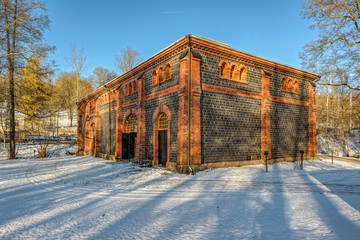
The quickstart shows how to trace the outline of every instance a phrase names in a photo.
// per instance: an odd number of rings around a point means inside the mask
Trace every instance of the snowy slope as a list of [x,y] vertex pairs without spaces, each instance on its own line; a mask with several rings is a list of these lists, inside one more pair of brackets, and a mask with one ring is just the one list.
[[[321,153],[328,155],[331,155],[333,150],[334,157],[335,156],[346,156],[346,152],[343,146],[341,136],[340,134],[326,133],[328,134],[318,134],[317,137],[317,142],[318,152]],[[351,157],[355,156],[359,157],[360,155],[360,135],[359,131],[351,131],[350,133],[346,133],[345,136],[345,140],[349,153]]]
[[0,160],[0,239],[358,239],[360,232],[360,165],[338,162],[333,165],[328,161],[306,161],[303,171],[294,168],[294,163],[283,163],[271,165],[267,174],[262,165],[233,168],[208,170],[192,176],[180,175],[157,168],[140,168],[129,163],[118,163],[91,157],[64,156],[42,159]]

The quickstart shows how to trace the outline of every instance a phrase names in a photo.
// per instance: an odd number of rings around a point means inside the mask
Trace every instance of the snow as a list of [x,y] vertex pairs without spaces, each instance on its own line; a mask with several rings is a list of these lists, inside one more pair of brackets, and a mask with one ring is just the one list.
[[[358,239],[360,232],[360,164],[335,161],[333,166],[329,160],[304,162],[304,170],[300,170],[294,163],[280,163],[269,166],[269,172],[265,173],[265,166],[261,165],[221,169],[211,169],[192,175],[180,175],[161,168],[141,168],[130,163],[119,163],[89,156],[76,156],[68,155],[42,159],[24,158],[13,160],[0,160],[0,239]],[[26,156],[25,145],[21,151]]]

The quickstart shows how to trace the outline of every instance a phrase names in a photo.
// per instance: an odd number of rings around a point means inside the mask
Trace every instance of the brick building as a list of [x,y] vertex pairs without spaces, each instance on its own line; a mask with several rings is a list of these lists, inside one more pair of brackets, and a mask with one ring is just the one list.
[[117,160],[133,158],[143,159],[151,157],[155,165],[159,164],[178,172],[196,171],[216,167],[238,166],[261,163],[264,158],[264,150],[269,152],[268,159],[279,160],[292,160],[303,150],[306,156],[316,156],[315,86],[312,82],[320,77],[315,74],[307,72],[233,49],[228,45],[192,35],[187,35],[128,72],[101,87],[78,102],[78,154],[94,154],[95,156]]

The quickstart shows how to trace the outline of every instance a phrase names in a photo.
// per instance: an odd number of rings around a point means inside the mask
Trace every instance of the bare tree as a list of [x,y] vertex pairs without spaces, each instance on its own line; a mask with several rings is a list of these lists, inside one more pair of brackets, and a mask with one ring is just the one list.
[[94,83],[94,85],[96,88],[101,86],[117,77],[117,75],[115,72],[105,68],[99,66],[95,68],[93,72],[93,75],[91,76],[90,77]]
[[92,85],[88,82],[83,80],[79,80],[78,94],[76,88],[77,83],[76,80],[76,73],[61,73],[55,83],[56,101],[57,105],[62,109],[66,110],[72,127],[73,115],[75,111],[76,107],[77,96],[82,97],[86,96],[88,94],[92,91]]
[[76,80],[76,100],[80,99],[79,98],[79,83],[81,75],[85,70],[87,66],[86,65],[86,58],[84,53],[84,49],[82,48],[78,50],[75,44],[71,43],[70,46],[71,52],[70,56],[65,58],[69,65],[72,67],[75,74]]
[[10,134],[10,143],[9,158],[14,159],[16,154],[15,137],[15,77],[18,67],[20,67],[29,54],[38,55],[45,57],[46,54],[51,48],[43,44],[43,32],[49,28],[50,21],[45,13],[46,10],[43,2],[32,0],[1,0],[0,17],[0,58],[8,77],[9,104]]
[[124,73],[128,72],[129,71],[133,68],[135,67],[141,62],[140,55],[137,50],[136,50],[130,46],[126,46],[128,47],[122,49],[120,55],[116,55],[115,57],[116,63],[117,68],[123,72]]
[[[319,38],[306,44],[299,56],[302,60],[302,65],[308,69],[324,75],[324,68],[331,62],[336,61],[336,68],[340,71],[347,72],[347,79],[336,77],[334,82],[325,82],[320,79],[318,84],[337,86],[345,86],[354,90],[360,90],[358,79],[360,75],[360,57],[359,53],[360,39],[360,19],[359,0],[353,0],[347,1],[341,0],[306,0],[303,4],[301,13],[304,18],[311,20],[314,24],[309,27],[315,29],[319,32]],[[325,70],[325,74],[329,72]]]

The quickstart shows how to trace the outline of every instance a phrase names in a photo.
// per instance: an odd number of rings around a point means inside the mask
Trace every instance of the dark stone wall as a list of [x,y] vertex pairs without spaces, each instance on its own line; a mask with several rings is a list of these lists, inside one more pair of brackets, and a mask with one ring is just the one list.
[[257,99],[237,96],[226,94],[216,93],[208,91],[203,91],[201,101],[201,115],[202,163],[214,162],[247,160],[260,158],[261,134],[261,100]]
[[[109,146],[111,147],[110,149],[110,154],[114,155],[115,151],[115,144],[116,116],[116,111],[114,110],[112,111],[111,112],[111,124],[109,124],[109,112],[107,112],[100,114],[100,152],[105,154],[109,154]],[[110,131],[111,128],[111,133]],[[110,136],[111,138],[108,137]],[[111,140],[111,145],[110,143]]]
[[292,157],[299,156],[299,151],[304,149],[306,156],[308,153],[308,146],[309,132],[308,128],[309,126],[308,121],[309,117],[308,112],[308,106],[297,105],[278,102],[273,101],[271,107],[271,153],[273,159],[288,157]]

